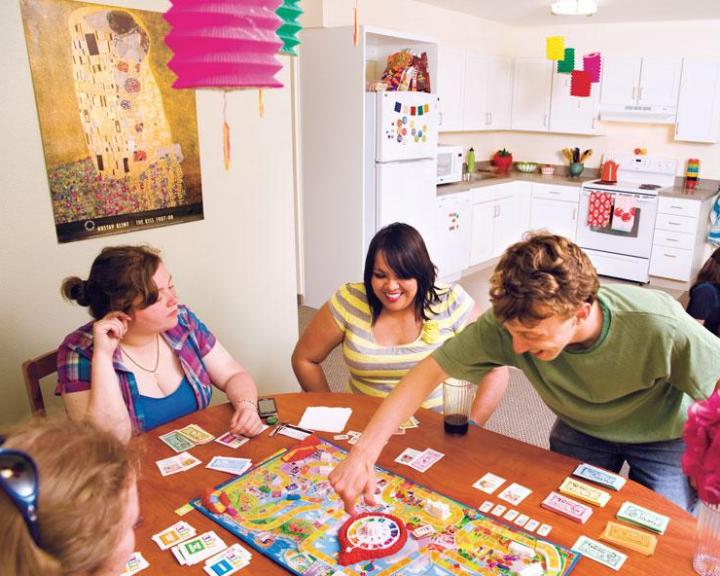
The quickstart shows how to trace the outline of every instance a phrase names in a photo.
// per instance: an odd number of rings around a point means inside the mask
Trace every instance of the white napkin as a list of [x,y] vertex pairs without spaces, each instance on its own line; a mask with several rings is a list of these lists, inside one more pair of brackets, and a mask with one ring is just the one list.
[[352,412],[352,408],[328,407],[307,407],[298,426],[310,430],[329,432],[342,432],[345,428],[347,422]]

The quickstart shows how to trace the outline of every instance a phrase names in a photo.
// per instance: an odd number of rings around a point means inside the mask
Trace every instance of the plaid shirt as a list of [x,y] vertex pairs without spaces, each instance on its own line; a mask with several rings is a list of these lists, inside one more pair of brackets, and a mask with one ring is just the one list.
[[[202,409],[208,406],[212,395],[212,383],[202,360],[214,347],[216,340],[214,336],[189,308],[183,305],[178,305],[178,322],[176,326],[162,335],[166,342],[174,349],[187,379],[196,396],[198,408]],[[58,349],[58,383],[55,391],[56,395],[89,390],[91,386],[91,365],[93,346],[92,321],[67,336]],[[118,347],[114,352],[113,364],[125,403],[135,432],[145,431],[145,415],[136,400],[139,395],[135,374],[122,361],[121,352]]]

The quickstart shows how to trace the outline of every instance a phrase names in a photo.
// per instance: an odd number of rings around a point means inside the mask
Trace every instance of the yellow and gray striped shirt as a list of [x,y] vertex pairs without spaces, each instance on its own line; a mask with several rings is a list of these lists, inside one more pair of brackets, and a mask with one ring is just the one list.
[[[407,372],[447,340],[460,332],[467,322],[475,302],[459,285],[443,286],[438,290],[441,301],[431,306],[433,313],[428,312],[431,319],[425,322],[418,338],[411,343],[395,346],[384,346],[375,341],[371,324],[372,316],[363,283],[349,283],[342,286],[331,298],[329,304],[330,312],[343,334],[343,355],[350,372],[349,388],[352,392],[385,398]],[[427,397],[421,406],[438,411],[442,411],[442,387],[440,386]]]

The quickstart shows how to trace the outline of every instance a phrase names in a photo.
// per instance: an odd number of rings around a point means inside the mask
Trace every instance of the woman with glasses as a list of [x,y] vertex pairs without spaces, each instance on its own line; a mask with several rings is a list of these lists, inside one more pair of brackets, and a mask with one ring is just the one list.
[[67,576],[72,575],[115,576],[121,573],[135,546],[134,528],[139,517],[136,477],[137,460],[134,454],[112,434],[98,429],[90,423],[34,421],[15,428],[4,434],[0,451],[0,574],[18,576]]
[[[422,236],[415,228],[403,223],[393,223],[380,230],[371,241],[366,257],[363,282],[344,284],[320,310],[299,339],[292,357],[292,366],[301,386],[305,391],[326,392],[330,389],[321,364],[335,347],[342,344],[343,355],[350,372],[349,388],[351,392],[380,397],[386,397],[410,369],[464,328],[476,315],[472,298],[457,284],[447,286],[436,283],[437,270],[431,260]],[[508,368],[502,367],[495,370],[480,383],[471,417],[476,424],[484,424],[502,397],[508,380]],[[437,387],[423,402],[422,407],[442,412],[442,387]]]
[[94,319],[67,336],[58,349],[58,385],[55,393],[62,395],[69,418],[79,420],[88,417],[125,441],[134,433],[148,430],[209,405],[214,385],[226,393],[235,410],[230,423],[231,431],[248,436],[258,435],[263,426],[257,412],[257,389],[251,377],[189,308],[179,302],[172,277],[155,250],[145,246],[105,247],[93,263],[87,281],[71,276],[62,283],[62,292],[65,297],[87,307]]

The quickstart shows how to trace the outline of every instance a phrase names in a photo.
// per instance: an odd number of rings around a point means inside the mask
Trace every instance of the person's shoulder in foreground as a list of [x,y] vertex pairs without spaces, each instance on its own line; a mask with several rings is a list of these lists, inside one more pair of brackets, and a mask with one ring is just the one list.
[[5,431],[0,449],[0,538],[0,573],[15,576],[120,575],[135,547],[134,528],[139,518],[137,487],[137,454],[113,435],[85,422],[43,420],[29,422]]

